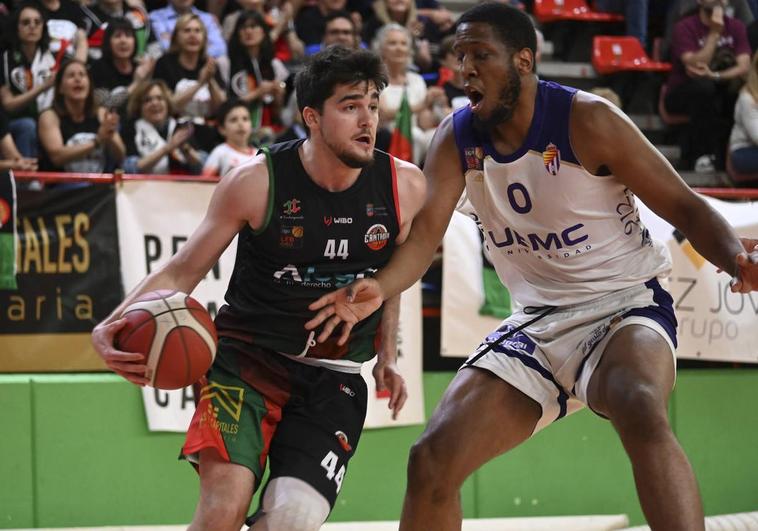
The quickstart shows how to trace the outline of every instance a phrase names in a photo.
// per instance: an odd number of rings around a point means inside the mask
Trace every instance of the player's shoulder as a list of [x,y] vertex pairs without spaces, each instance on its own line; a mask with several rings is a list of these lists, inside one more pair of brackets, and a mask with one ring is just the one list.
[[266,157],[263,153],[259,153],[248,160],[237,166],[228,172],[220,182],[231,191],[235,193],[241,193],[250,192],[253,188],[258,192],[268,189],[269,183],[269,172]]
[[572,105],[571,116],[571,126],[573,130],[578,131],[590,138],[602,137],[625,122],[625,116],[622,110],[605,98],[582,90],[576,92]]

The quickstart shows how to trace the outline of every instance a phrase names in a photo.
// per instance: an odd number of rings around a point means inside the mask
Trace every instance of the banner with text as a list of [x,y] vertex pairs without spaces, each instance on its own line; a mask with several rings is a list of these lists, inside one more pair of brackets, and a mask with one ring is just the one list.
[[18,196],[17,290],[0,290],[0,371],[68,371],[102,369],[104,365],[90,345],[89,334],[94,325],[108,315],[122,298],[116,224],[116,212],[113,187],[109,185],[91,185],[73,188],[55,188],[38,191],[20,190]]
[[[119,238],[122,260],[122,273],[124,288],[128,292],[147,274],[167,261],[188,238],[203,218],[215,185],[203,183],[165,182],[125,182],[117,194]],[[401,304],[401,340],[398,364],[408,384],[409,400],[397,421],[391,421],[387,408],[388,398],[376,396],[373,379],[370,372],[373,362],[364,366],[364,373],[371,391],[367,426],[374,427],[410,424],[423,422],[423,397],[421,355],[420,287],[416,286],[410,289]],[[191,388],[172,391],[158,390],[146,387],[142,392],[149,428],[154,431],[186,431],[194,410],[193,392]],[[236,250],[236,238],[223,254],[218,263],[191,295],[205,305],[213,316],[224,301],[224,296],[233,268]]]
[[[729,291],[729,275],[720,273],[694,250],[689,242],[669,224],[654,214],[638,200],[641,218],[654,238],[664,243],[671,252],[673,265],[667,286],[672,295],[679,324],[677,357],[681,358],[758,363],[758,327],[755,322],[758,315],[758,293],[734,294]],[[476,348],[481,340],[499,324],[499,319],[478,314],[484,300],[481,269],[482,263],[479,233],[473,220],[456,212],[445,236],[443,247],[443,268],[441,352],[443,356],[466,357]],[[755,202],[730,203],[710,198],[705,199],[734,226],[739,235],[754,237],[758,234],[758,209]]]

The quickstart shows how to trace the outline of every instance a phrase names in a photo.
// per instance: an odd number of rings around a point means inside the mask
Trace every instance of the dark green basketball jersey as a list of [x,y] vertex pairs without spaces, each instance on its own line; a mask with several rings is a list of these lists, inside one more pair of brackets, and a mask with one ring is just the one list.
[[354,327],[347,345],[339,347],[336,342],[340,329],[325,343],[316,345],[314,336],[303,325],[314,316],[307,306],[322,295],[362,277],[371,277],[389,261],[399,230],[399,220],[396,173],[392,157],[376,149],[374,162],[362,170],[356,182],[349,188],[340,192],[330,192],[317,185],[304,170],[299,154],[302,139],[272,146],[268,155],[270,186],[268,217],[258,232],[247,226],[239,233],[236,263],[226,296],[227,305],[221,308],[216,320],[220,335],[233,336],[286,354],[315,358],[364,362],[376,355],[381,309]]

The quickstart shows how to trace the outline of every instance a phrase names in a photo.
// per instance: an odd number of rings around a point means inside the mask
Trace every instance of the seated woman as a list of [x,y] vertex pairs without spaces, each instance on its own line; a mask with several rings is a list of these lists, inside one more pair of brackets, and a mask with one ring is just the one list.
[[305,51],[304,45],[294,30],[293,22],[295,9],[289,0],[276,1],[250,0],[238,0],[237,4],[241,8],[226,15],[223,20],[222,33],[227,42],[231,41],[238,18],[243,11],[255,11],[261,13],[269,28],[269,36],[274,47],[276,57],[284,62],[297,61],[303,58]]
[[164,81],[172,93],[172,105],[177,114],[188,118],[194,123],[197,136],[201,146],[205,151],[210,151],[218,142],[218,137],[214,128],[206,122],[214,116],[218,108],[226,100],[225,85],[217,68],[215,60],[207,55],[207,32],[198,15],[188,12],[178,18],[171,40],[169,51],[158,60],[155,66],[153,77]]
[[285,91],[285,81],[289,75],[288,70],[280,60],[275,58],[273,46],[268,34],[268,26],[260,13],[253,11],[244,11],[238,17],[229,46],[229,54],[231,66],[231,73],[229,87],[229,95],[248,105],[253,122],[252,125],[254,133],[260,138],[260,127],[279,129],[279,112],[283,103]]
[[40,160],[40,169],[47,171],[61,171],[83,173],[98,173],[109,172],[120,166],[125,156],[125,147],[118,132],[119,124],[119,117],[117,113],[97,106],[94,100],[92,82],[85,64],[77,60],[71,60],[63,65],[57,72],[55,79],[53,107],[43,112],[39,118],[39,133],[41,146],[44,153]]
[[9,118],[9,129],[22,156],[35,158],[38,154],[37,125],[38,114],[52,105],[55,59],[49,49],[49,38],[41,10],[36,4],[22,3],[12,14],[9,21],[9,49],[3,52],[0,61],[0,100],[2,104],[0,111]]
[[146,54],[138,64],[135,58],[137,50],[137,44],[135,31],[131,22],[123,17],[114,17],[109,20],[105,30],[101,49],[102,57],[94,62],[91,67],[91,73],[98,103],[108,108],[116,108],[124,111],[128,96],[138,83],[148,78],[154,65],[154,60]]
[[130,96],[127,108],[129,119],[123,131],[127,155],[124,165],[125,173],[174,174],[196,175],[202,172],[203,156],[192,146],[193,126],[191,122],[186,122],[181,125],[171,116],[172,110],[169,91],[163,80],[151,80],[137,86]]
[[758,52],[753,55],[751,68],[748,73],[746,84],[740,91],[734,110],[734,124],[730,135],[727,168],[736,186],[747,187],[758,187]]
[[[389,83],[380,96],[380,128],[391,131],[405,94],[412,112],[414,155],[414,162],[418,163],[422,161],[434,130],[444,116],[447,110],[447,101],[444,91],[439,87],[427,88],[425,81],[420,75],[410,69],[412,62],[412,38],[407,28],[391,22],[380,30],[374,43],[374,48],[387,68]],[[444,107],[443,112],[436,109],[440,106]]]

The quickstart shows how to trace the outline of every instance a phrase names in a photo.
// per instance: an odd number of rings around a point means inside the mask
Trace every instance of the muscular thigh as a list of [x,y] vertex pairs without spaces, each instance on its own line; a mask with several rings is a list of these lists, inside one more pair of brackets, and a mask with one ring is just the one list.
[[441,453],[449,467],[449,472],[464,478],[485,462],[520,444],[532,434],[541,414],[541,408],[538,403],[487,370],[474,367],[466,367],[457,373],[434,412],[420,441],[432,444],[432,450]]
[[669,344],[657,331],[643,325],[633,324],[620,329],[610,340],[588,385],[587,394],[589,406],[595,411],[610,418],[613,406],[633,394],[635,390],[644,389],[646,393],[651,394],[661,402],[662,406],[666,404],[675,380],[675,364]]

